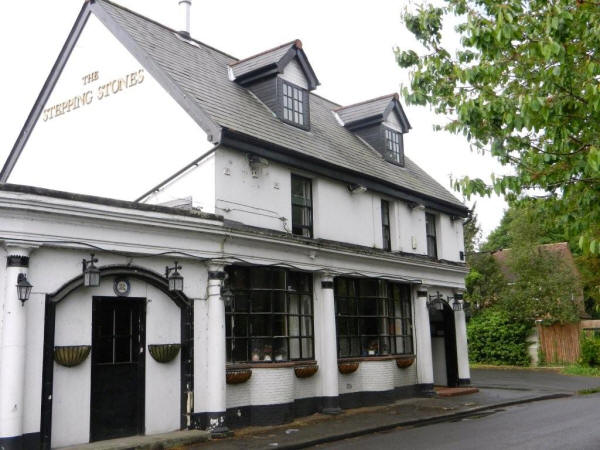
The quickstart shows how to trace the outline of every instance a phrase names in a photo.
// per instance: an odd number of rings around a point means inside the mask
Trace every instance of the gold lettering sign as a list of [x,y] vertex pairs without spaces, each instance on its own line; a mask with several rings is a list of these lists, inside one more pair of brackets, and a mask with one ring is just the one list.
[[[121,78],[115,79],[107,83],[102,84],[94,90],[87,90],[81,94],[68,99],[43,110],[43,114],[42,118],[44,122],[48,121],[80,108],[92,104],[94,100],[101,101],[142,83],[145,79],[144,74],[144,69],[139,69],[138,71],[130,73]],[[99,81],[99,72],[96,71],[82,77],[83,84],[86,86],[95,81]]]

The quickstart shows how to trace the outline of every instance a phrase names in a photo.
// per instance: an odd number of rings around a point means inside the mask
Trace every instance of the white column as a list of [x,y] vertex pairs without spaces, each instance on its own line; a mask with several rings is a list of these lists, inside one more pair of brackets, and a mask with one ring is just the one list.
[[229,432],[225,422],[226,404],[226,354],[225,341],[226,337],[225,328],[225,307],[221,295],[222,283],[225,277],[224,266],[220,264],[211,264],[208,269],[208,325],[207,354],[208,363],[206,408],[207,414],[207,430],[216,435]]
[[328,274],[323,274],[321,278],[321,291],[319,296],[321,300],[321,342],[320,344],[321,352],[319,364],[319,371],[321,376],[323,403],[323,408],[322,412],[326,414],[336,414],[341,412],[339,405],[338,371],[337,352],[337,344],[335,310],[333,277]]
[[468,353],[467,335],[465,313],[463,308],[464,302],[461,294],[455,294],[455,300],[460,304],[460,309],[454,311],[456,343],[458,369],[459,385],[470,385],[470,371]]
[[23,433],[25,362],[26,328],[26,310],[24,304],[19,300],[16,286],[18,277],[21,273],[27,275],[29,262],[29,248],[7,247],[7,266],[5,274],[5,286],[1,305],[0,316],[3,323],[1,328],[0,353],[0,447],[3,439],[21,437]]
[[434,381],[433,374],[432,349],[431,344],[430,324],[429,313],[427,305],[427,291],[421,288],[417,290],[414,302],[415,306],[415,325],[417,372],[418,382],[425,393],[429,393],[433,391],[433,385]]

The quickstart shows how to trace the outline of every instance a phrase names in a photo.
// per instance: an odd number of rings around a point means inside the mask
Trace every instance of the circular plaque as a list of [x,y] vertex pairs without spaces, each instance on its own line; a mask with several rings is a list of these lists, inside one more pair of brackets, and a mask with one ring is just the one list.
[[125,297],[129,295],[130,289],[130,283],[127,279],[123,278],[116,278],[114,281],[113,289],[116,295],[118,296]]

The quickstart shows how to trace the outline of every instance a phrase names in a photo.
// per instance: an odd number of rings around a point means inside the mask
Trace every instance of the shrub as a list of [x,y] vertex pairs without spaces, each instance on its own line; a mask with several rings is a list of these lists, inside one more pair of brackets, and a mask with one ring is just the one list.
[[600,366],[600,338],[593,335],[589,335],[585,332],[581,334],[580,343],[581,348],[580,357],[580,364],[592,367],[596,366]]
[[468,338],[469,354],[471,362],[486,364],[505,365],[517,365],[526,366],[530,364],[527,338],[530,333],[532,325],[531,321],[519,321],[511,320],[507,314],[501,310],[487,309],[472,318],[468,325]]

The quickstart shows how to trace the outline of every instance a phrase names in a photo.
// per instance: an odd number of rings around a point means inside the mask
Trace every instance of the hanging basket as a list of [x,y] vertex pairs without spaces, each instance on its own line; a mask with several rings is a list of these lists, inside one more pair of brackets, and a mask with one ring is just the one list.
[[313,376],[318,370],[318,365],[316,364],[310,364],[308,365],[303,365],[294,367],[294,370],[296,377],[301,378],[307,378]]
[[251,377],[252,373],[252,369],[226,369],[226,384],[240,384],[245,382]]
[[354,372],[358,369],[359,365],[359,361],[356,361],[352,362],[342,362],[338,363],[338,369],[341,374],[349,374]]
[[58,346],[54,347],[54,359],[56,362],[58,364],[65,367],[73,367],[78,365],[82,363],[87,358],[89,354],[91,349],[91,345],[81,345],[77,346]]
[[161,344],[157,345],[148,345],[148,349],[153,359],[160,363],[167,363],[171,361],[176,357],[180,350],[182,344]]
[[400,358],[396,359],[396,363],[397,367],[401,369],[409,367],[414,363],[414,357],[410,357],[408,358]]

